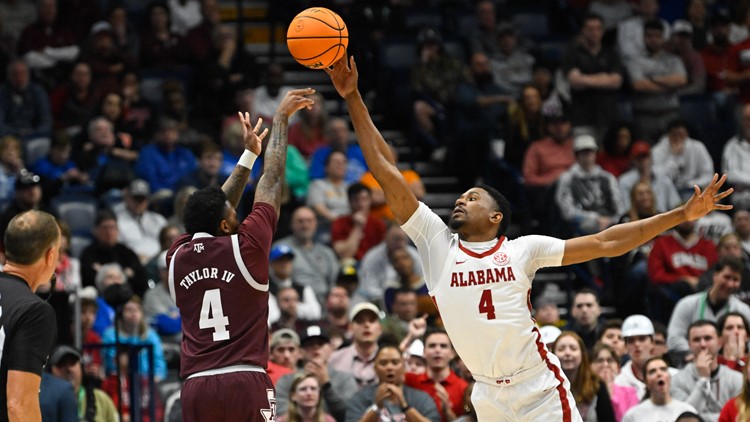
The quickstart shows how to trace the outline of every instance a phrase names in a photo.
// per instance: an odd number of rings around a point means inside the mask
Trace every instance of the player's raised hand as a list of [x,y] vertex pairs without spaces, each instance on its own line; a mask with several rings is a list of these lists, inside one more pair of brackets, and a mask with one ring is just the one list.
[[700,188],[696,184],[694,187],[694,193],[684,206],[684,210],[687,220],[695,220],[706,215],[714,210],[727,210],[732,209],[732,205],[721,204],[720,201],[728,196],[733,192],[733,187],[720,192],[721,187],[725,182],[727,178],[726,173],[719,178],[718,174],[714,174],[713,178],[706,188],[701,192]]
[[330,76],[335,88],[341,97],[345,99],[350,95],[357,91],[358,72],[356,64],[353,56],[350,56],[348,61],[344,56],[330,68],[324,68],[325,72]]
[[307,97],[315,93],[315,90],[311,88],[304,88],[302,89],[297,89],[289,91],[282,100],[277,109],[277,113],[281,113],[289,117],[299,110],[305,107],[310,109],[314,103],[314,101]]
[[239,117],[243,127],[243,140],[245,149],[255,154],[256,156],[261,154],[263,139],[268,135],[268,128],[264,129],[263,132],[259,132],[262,126],[263,118],[259,118],[254,128],[251,124],[249,113],[238,112]]

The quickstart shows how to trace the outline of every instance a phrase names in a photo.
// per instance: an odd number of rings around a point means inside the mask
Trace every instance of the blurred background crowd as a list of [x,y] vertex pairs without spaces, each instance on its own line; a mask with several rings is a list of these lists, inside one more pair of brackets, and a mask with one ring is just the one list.
[[[359,63],[361,91],[415,195],[446,220],[459,193],[482,181],[507,195],[514,209],[508,237],[539,233],[566,238],[594,233],[619,222],[642,219],[680,205],[716,172],[727,173],[735,209],[683,224],[624,256],[538,273],[532,293],[533,314],[553,352],[560,357],[585,420],[626,420],[651,412],[692,412],[705,420],[750,416],[746,365],[750,293],[750,3],[746,0],[351,0],[223,1],[1,0],[0,7],[0,116],[0,234],[14,215],[27,209],[47,209],[59,219],[65,241],[52,291],[41,292],[57,310],[59,348],[52,354],[42,389],[45,420],[61,420],[54,400],[72,400],[79,420],[180,420],[179,391],[180,316],[166,289],[165,249],[183,232],[182,213],[187,197],[198,188],[222,185],[243,151],[242,128],[235,112],[244,111],[270,127],[275,108],[290,88],[316,87],[315,107],[300,111],[290,123],[284,201],[271,255],[270,353],[269,372],[277,386],[278,420],[357,421],[374,401],[375,387],[386,382],[401,384],[410,405],[432,420],[472,420],[470,376],[453,351],[425,286],[419,256],[385,204],[383,192],[367,168],[344,107],[324,73],[303,69],[287,53],[283,34],[294,15],[309,6],[326,6],[340,14],[349,27],[349,51]],[[239,209],[246,216],[264,163],[260,155]]]

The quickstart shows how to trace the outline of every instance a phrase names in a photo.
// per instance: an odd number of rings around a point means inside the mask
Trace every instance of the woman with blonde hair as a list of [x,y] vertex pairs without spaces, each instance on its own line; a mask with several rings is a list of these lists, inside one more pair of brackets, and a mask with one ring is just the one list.
[[322,404],[320,386],[318,379],[312,373],[302,373],[297,375],[290,386],[288,409],[286,415],[278,415],[277,422],[335,422],[334,418],[323,411]]
[[[646,295],[642,294],[647,288],[649,283],[647,261],[654,240],[651,240],[618,257],[612,258],[610,262],[610,269],[613,278],[615,305],[622,315],[647,314]],[[655,193],[652,185],[646,182],[641,181],[635,183],[630,190],[630,207],[627,213],[620,219],[619,223],[631,222],[644,219],[657,214],[657,202]]]
[[559,358],[562,368],[571,384],[571,391],[574,396],[576,404],[584,422],[616,422],[614,412],[608,391],[606,386],[592,370],[584,342],[579,335],[571,331],[563,331],[554,342],[552,348],[553,353]]
[[[723,407],[719,416],[718,422],[745,422],[750,421],[750,381],[749,379],[750,365],[745,365],[742,371],[743,375],[743,386],[739,395],[729,400]],[[750,359],[750,353],[745,357]]]

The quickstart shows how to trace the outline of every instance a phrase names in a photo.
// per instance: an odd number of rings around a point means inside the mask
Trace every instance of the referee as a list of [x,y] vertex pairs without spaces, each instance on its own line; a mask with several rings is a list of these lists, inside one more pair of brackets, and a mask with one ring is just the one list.
[[0,381],[2,396],[0,400],[0,421],[41,421],[39,394],[42,370],[55,341],[56,331],[56,321],[53,308],[34,294],[39,286],[50,282],[57,264],[61,239],[61,232],[54,217],[42,211],[33,210],[18,214],[10,222],[4,235],[6,263],[0,275]]

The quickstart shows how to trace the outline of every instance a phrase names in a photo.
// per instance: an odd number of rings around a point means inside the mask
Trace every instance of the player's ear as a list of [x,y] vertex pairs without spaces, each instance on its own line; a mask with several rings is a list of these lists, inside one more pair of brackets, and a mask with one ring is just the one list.
[[231,234],[231,230],[228,222],[226,219],[222,219],[219,225],[219,228],[220,232],[226,235]]
[[498,223],[498,224],[502,221],[503,215],[502,213],[498,211],[493,213],[490,218],[490,221],[494,223]]

